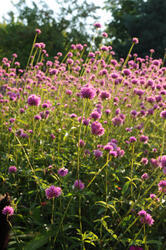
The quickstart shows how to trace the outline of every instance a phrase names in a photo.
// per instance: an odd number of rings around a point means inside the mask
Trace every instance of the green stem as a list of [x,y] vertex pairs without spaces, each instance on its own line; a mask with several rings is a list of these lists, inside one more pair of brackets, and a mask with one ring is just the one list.
[[36,33],[32,46],[29,57],[27,62],[26,69],[27,70],[31,57],[33,52],[34,46],[35,43],[37,38],[38,34]]
[[112,159],[108,160],[110,159],[107,159],[106,163],[103,165],[101,169],[99,169],[97,173],[96,173],[92,179],[86,187],[87,188],[91,185],[98,175],[101,173],[111,160]]
[[124,63],[122,67],[122,71],[123,70],[127,63],[129,59],[129,57],[133,48],[135,43],[132,43],[132,45],[129,51]]
[[77,147],[78,145],[77,160],[77,179],[79,183],[79,176],[80,162],[80,148],[79,144],[81,136],[82,121],[83,119],[85,109],[86,105],[86,101],[83,100],[83,110],[81,119],[80,124],[78,138],[78,143]]
[[51,223],[53,226],[54,220],[54,214],[55,202],[55,198],[53,198],[52,201],[52,212]]
[[65,211],[64,210],[64,214],[59,224],[59,226],[56,234],[54,239],[54,243],[55,243],[58,235],[61,228],[61,226],[67,213],[69,207],[73,197],[72,195],[68,203]]

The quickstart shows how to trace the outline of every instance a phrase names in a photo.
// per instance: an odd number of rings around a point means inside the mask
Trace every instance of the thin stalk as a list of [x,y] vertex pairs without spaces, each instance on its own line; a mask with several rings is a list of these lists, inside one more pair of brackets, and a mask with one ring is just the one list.
[[[131,168],[131,180],[133,178],[133,174],[134,162],[134,148],[135,144],[133,142],[132,149],[132,155]],[[131,199],[133,196],[133,186],[131,183]]]
[[71,197],[64,212],[64,214],[59,224],[59,226],[56,234],[54,239],[54,243],[55,243],[60,230],[62,224],[66,215],[71,202],[73,198],[73,196],[71,196]]
[[53,226],[54,220],[54,214],[55,202],[55,198],[53,198],[52,201],[52,212],[51,223]]
[[122,71],[123,70],[127,63],[129,59],[129,57],[133,48],[135,44],[136,43],[132,43],[132,45],[129,51],[124,63],[122,67]]
[[83,110],[81,119],[80,124],[78,138],[78,145],[77,160],[77,179],[79,183],[79,175],[80,161],[80,148],[79,144],[81,136],[82,121],[83,119],[85,109],[86,105],[86,101],[83,100]]
[[106,162],[102,167],[102,168],[98,170],[98,171],[94,176],[87,186],[86,187],[86,188],[90,188],[89,187],[100,173],[101,173],[111,160],[112,159],[109,160],[108,158]]
[[35,43],[38,35],[37,32],[34,38],[34,39],[30,53],[29,57],[27,62],[26,69],[27,70],[31,57],[33,52],[34,46]]

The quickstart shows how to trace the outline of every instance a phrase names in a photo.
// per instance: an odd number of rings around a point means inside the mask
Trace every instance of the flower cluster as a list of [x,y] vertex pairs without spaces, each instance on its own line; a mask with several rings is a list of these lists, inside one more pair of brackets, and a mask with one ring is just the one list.
[[149,224],[147,225],[152,226],[154,222],[154,221],[151,215],[144,210],[142,210],[138,212],[138,214],[140,218],[140,222],[143,224]]

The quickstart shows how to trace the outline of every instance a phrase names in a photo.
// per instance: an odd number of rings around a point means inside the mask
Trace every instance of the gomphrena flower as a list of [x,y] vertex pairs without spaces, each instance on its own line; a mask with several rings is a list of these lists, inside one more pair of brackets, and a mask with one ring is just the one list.
[[141,179],[145,180],[149,178],[149,175],[146,173],[144,173],[141,177]]
[[103,152],[97,149],[98,150],[94,150],[93,152],[95,157],[98,158],[102,157],[103,156]]
[[161,168],[166,168],[166,155],[163,155],[160,159]]
[[74,183],[74,188],[80,189],[81,190],[85,188],[85,184],[80,180],[76,180]]
[[130,246],[129,250],[143,250],[143,248],[138,246]]
[[50,199],[59,197],[62,193],[62,191],[60,187],[56,187],[53,185],[51,186],[45,190],[45,192],[47,199]]
[[140,141],[146,143],[147,143],[149,139],[148,136],[142,135],[140,137]]
[[100,94],[100,97],[103,101],[105,99],[109,99],[110,97],[110,93],[106,91],[102,91]]
[[104,33],[103,31],[102,36],[106,38],[108,37],[108,34],[105,32]]
[[37,28],[36,30],[35,30],[38,35],[41,34],[41,30]]
[[17,171],[17,170],[16,166],[10,166],[8,170],[9,173],[16,173]]
[[103,128],[101,123],[96,121],[92,123],[91,126],[91,130],[92,134],[96,135],[101,136],[104,134],[104,128]]
[[29,96],[28,99],[28,105],[31,106],[39,106],[41,102],[41,98],[40,97],[35,95],[36,94],[33,94]]
[[158,184],[158,190],[161,192],[166,193],[166,180],[161,180]]
[[129,139],[129,142],[132,143],[137,141],[137,139],[133,136],[132,135]]
[[165,110],[161,112],[160,115],[161,118],[166,119],[166,110]]
[[151,195],[150,193],[150,198],[155,201],[159,202],[160,200],[156,195],[152,193]]
[[94,24],[94,27],[99,28],[101,28],[101,24],[97,22]]
[[100,119],[101,118],[101,114],[99,112],[95,111],[93,111],[90,116],[90,118],[94,119],[95,120]]
[[4,215],[11,216],[14,214],[14,209],[10,206],[5,206],[2,211],[3,216]]
[[142,210],[138,212],[138,216],[140,217],[140,222],[143,224],[149,224],[147,225],[152,226],[154,222],[154,221],[151,215],[144,210]]
[[82,90],[81,91],[80,94],[82,98],[93,99],[95,97],[96,93],[95,89],[91,87],[84,87],[80,89]]
[[80,139],[79,142],[78,146],[80,147],[84,147],[85,145],[85,144],[84,140]]
[[63,177],[67,175],[68,173],[68,169],[64,167],[62,169],[61,167],[58,171],[58,174]]
[[140,43],[139,42],[138,38],[134,37],[133,36],[132,42],[136,44]]
[[141,163],[144,165],[147,165],[148,163],[148,159],[144,157],[141,159]]

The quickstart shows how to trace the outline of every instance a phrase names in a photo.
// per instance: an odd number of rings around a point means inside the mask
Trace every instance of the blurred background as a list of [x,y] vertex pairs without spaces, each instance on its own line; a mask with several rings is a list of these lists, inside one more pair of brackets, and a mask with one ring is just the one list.
[[[155,49],[154,58],[163,58],[165,53],[166,43],[166,0],[97,0],[38,0],[34,1],[28,0],[2,0],[0,12],[0,61],[4,56],[10,59],[13,53],[18,54],[18,61],[20,61],[22,69],[26,65],[31,48],[35,33],[35,29],[39,28],[42,32],[38,39],[38,42],[44,42],[49,56],[48,59],[51,59],[59,52],[65,53],[69,50],[72,43],[88,44],[87,51],[90,46],[96,30],[93,24],[99,22],[102,26],[97,35],[94,41],[93,50],[97,49],[101,44],[112,45],[116,58],[126,57],[130,46],[132,37],[138,37],[140,42],[134,49],[133,53],[138,53],[139,57],[144,57],[149,54],[150,49]],[[102,32],[108,32],[108,38],[103,40]]]

